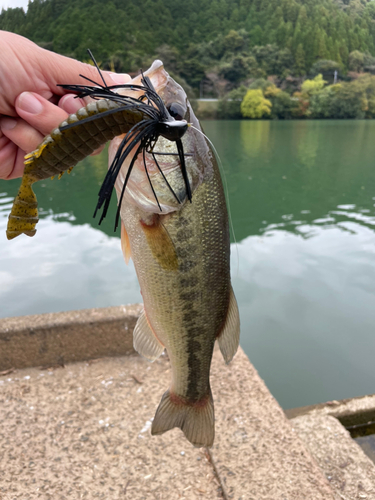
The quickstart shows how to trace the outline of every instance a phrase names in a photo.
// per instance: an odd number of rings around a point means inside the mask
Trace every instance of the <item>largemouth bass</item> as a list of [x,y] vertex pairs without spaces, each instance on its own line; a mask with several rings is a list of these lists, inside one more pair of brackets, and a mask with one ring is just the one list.
[[[152,150],[137,157],[120,209],[122,224],[122,247],[126,259],[133,258],[144,302],[144,310],[134,329],[134,348],[145,357],[154,361],[166,349],[171,362],[172,380],[170,388],[164,393],[154,418],[151,431],[153,435],[161,434],[175,427],[181,428],[188,440],[195,446],[212,446],[214,439],[214,408],[210,385],[210,368],[214,345],[217,339],[225,361],[230,362],[238,348],[240,327],[238,310],[230,279],[230,242],[227,210],[219,169],[209,143],[200,132],[201,128],[184,91],[168,74],[160,61],[156,61],[146,73],[170,113],[178,120],[185,119],[190,125],[182,140],[186,157],[186,168],[192,193],[192,203],[188,201],[186,186],[180,168],[176,144],[160,136]],[[117,178],[115,186],[119,200],[131,158],[125,160]],[[109,153],[111,163],[122,140],[121,135],[111,142]],[[176,196],[168,188],[156,162],[159,166]]]

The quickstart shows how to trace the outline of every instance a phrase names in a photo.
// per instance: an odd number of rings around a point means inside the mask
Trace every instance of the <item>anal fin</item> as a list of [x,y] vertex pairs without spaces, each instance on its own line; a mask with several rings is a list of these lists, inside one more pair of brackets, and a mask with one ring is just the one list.
[[232,287],[231,287],[229,304],[226,321],[223,328],[218,337],[218,341],[220,349],[226,363],[230,363],[238,348],[240,336],[240,321],[238,308],[236,299]]
[[151,328],[149,324],[144,310],[140,316],[135,326],[133,333],[133,346],[136,351],[141,355],[146,358],[152,361],[156,360],[160,356],[164,350],[164,346],[156,337]]

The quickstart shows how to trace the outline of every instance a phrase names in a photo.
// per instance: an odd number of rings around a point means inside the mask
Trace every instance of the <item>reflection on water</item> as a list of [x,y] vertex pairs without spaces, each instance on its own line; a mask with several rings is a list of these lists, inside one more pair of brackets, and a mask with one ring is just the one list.
[[142,301],[135,271],[132,265],[126,266],[120,249],[120,240],[115,237],[109,237],[99,230],[92,228],[89,224],[73,225],[74,217],[68,214],[61,214],[56,217],[48,216],[39,222],[37,235],[33,238],[19,237],[9,242],[4,242],[5,218],[0,219],[1,242],[3,250],[7,245],[9,250],[2,254],[0,270],[0,284],[1,316],[11,316],[115,305],[138,302]]
[[371,435],[356,438],[355,440],[357,444],[359,444],[368,457],[375,463],[375,434]]
[[[233,223],[237,241],[237,251],[232,251],[233,284],[239,302],[242,325],[242,346],[279,402],[286,408],[375,392],[375,365],[373,361],[375,349],[375,209],[375,123],[367,121],[286,122],[254,121],[230,122],[205,122],[205,130],[217,147],[226,172]],[[60,181],[42,181],[36,188],[41,214],[37,235],[32,239],[21,237],[8,242],[5,237],[6,218],[20,181],[0,182],[0,242],[2,253],[0,264],[0,316],[8,316],[121,304],[142,301],[133,265],[126,266],[121,255],[119,235],[113,232],[114,206],[101,226],[92,218],[100,185],[106,171],[105,156],[89,158]]]
[[300,125],[295,131],[295,140],[297,151],[298,159],[301,164],[302,165],[308,168],[313,167],[315,163],[318,149],[319,141],[319,127],[309,127],[306,121],[304,121],[299,124]]
[[287,407],[302,405],[311,401],[317,402],[374,392],[375,373],[373,360],[375,349],[374,327],[375,321],[374,299],[375,295],[375,244],[372,218],[367,226],[348,220],[335,227],[331,221],[326,227],[322,219],[315,224],[300,224],[301,234],[285,230],[294,222],[289,220],[283,229],[267,228],[262,236],[249,236],[238,245],[239,257],[239,276],[234,278],[234,284],[239,300],[242,321],[247,333],[242,338],[242,345],[265,379],[274,395]]
[[269,141],[270,121],[246,121],[244,120],[239,122],[240,126],[241,144],[243,150],[247,158],[256,158],[260,154],[265,155],[269,149]]

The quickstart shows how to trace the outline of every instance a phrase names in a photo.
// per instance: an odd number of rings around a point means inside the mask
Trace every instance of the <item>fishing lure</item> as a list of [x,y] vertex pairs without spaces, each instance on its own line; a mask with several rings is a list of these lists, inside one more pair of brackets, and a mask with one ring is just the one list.
[[[38,221],[37,199],[31,187],[34,182],[58,175],[59,179],[65,171],[69,173],[76,164],[108,141],[119,135],[126,134],[121,143],[99,191],[99,198],[94,215],[103,207],[99,225],[106,215],[117,176],[125,159],[135,150],[124,183],[116,215],[115,229],[117,228],[122,200],[134,164],[139,154],[143,152],[144,165],[151,188],[160,209],[160,205],[148,174],[144,151],[151,153],[160,172],[177,201],[181,202],[166,179],[157,161],[152,149],[160,135],[176,143],[181,171],[185,183],[187,199],[191,202],[192,195],[185,164],[185,156],[181,140],[188,127],[188,123],[177,114],[172,107],[168,110],[154,88],[149,78],[142,75],[141,85],[128,84],[108,86],[90,50],[88,51],[101,77],[103,85],[80,74],[80,76],[94,85],[59,85],[64,89],[77,93],[77,97],[89,96],[95,100],[71,115],[46,137],[36,150],[25,156],[25,168],[21,184],[10,214],[6,233],[9,240],[23,233],[29,236],[34,236],[36,232],[35,227]],[[118,94],[115,90],[119,88],[142,92],[138,98]]]

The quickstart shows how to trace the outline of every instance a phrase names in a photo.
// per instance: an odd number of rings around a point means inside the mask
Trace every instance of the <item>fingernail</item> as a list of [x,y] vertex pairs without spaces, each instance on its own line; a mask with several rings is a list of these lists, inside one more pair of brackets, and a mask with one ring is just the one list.
[[16,120],[12,118],[5,117],[0,120],[0,128],[4,130],[12,130],[17,124],[17,120]]
[[129,75],[127,74],[122,74],[112,73],[110,74],[111,78],[115,84],[123,84],[128,83],[131,79]]
[[72,114],[79,110],[81,108],[86,105],[85,104],[83,100],[78,98],[77,99],[72,95],[66,95],[61,98],[59,102],[58,106],[66,111],[67,113]]
[[29,92],[24,92],[19,96],[18,101],[18,105],[22,110],[32,114],[38,114],[42,112],[43,108],[43,107],[42,103],[38,100],[36,96]]

